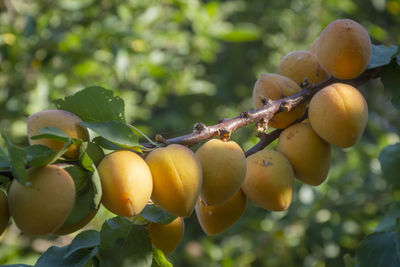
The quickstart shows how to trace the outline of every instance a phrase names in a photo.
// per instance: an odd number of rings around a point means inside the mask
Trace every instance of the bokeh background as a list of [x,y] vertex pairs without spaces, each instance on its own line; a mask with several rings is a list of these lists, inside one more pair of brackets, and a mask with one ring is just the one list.
[[[272,1],[258,0],[203,1],[197,0],[37,0],[1,0],[0,5],[0,120],[9,124],[8,130],[14,142],[26,145],[26,117],[35,112],[54,107],[50,100],[68,95],[87,86],[99,85],[112,90],[125,100],[127,120],[151,137],[158,133],[168,138],[189,133],[196,122],[215,124],[221,118],[230,118],[252,108],[251,93],[256,79],[262,73],[275,72],[282,57],[293,50],[306,50],[327,24],[338,18],[350,18],[356,20],[366,28],[375,44],[400,44],[400,0],[307,0],[303,1],[291,0]],[[316,188],[296,182],[293,203],[286,212],[269,212],[249,203],[241,220],[223,234],[209,238],[203,233],[194,214],[187,219],[184,240],[176,251],[169,257],[175,266],[344,266],[344,255],[354,256],[355,250],[364,237],[377,225],[389,203],[400,198],[400,192],[392,191],[383,180],[377,155],[384,146],[398,141],[400,128],[399,113],[392,106],[378,79],[360,88],[369,105],[369,120],[365,134],[357,145],[349,149],[333,149],[333,158],[328,180]],[[0,238],[0,264],[22,263],[33,264],[42,252],[53,244],[60,245],[69,243],[74,235],[59,237],[54,236],[33,238],[22,234],[12,225]],[[234,133],[232,138],[248,149],[257,142],[254,126],[249,126]],[[98,229],[103,221],[113,215],[102,209],[89,227]]]

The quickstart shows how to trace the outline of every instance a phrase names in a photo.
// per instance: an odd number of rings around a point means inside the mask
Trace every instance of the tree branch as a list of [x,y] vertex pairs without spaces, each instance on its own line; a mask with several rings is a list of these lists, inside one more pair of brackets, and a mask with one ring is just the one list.
[[[313,95],[323,88],[331,84],[339,82],[350,84],[356,87],[361,85],[373,79],[380,77],[381,67],[368,69],[355,79],[347,80],[342,80],[331,77],[317,84],[307,84],[307,82],[302,85],[302,90],[296,94],[291,96],[276,100],[272,100],[266,99],[265,105],[259,109],[243,112],[237,117],[230,119],[226,119],[216,125],[207,126],[201,123],[195,124],[193,132],[189,134],[168,139],[164,139],[161,135],[157,135],[156,141],[161,145],[180,144],[190,147],[195,145],[205,140],[218,136],[224,139],[229,138],[230,134],[238,129],[253,123],[268,124],[268,121],[277,113],[284,111],[289,111],[302,103],[311,99]],[[264,133],[259,134],[260,138],[260,142],[256,144],[253,148],[246,152],[246,156],[250,155],[264,148],[277,138],[282,130],[276,130],[268,134]],[[147,143],[143,145],[149,149],[155,146],[151,144]]]

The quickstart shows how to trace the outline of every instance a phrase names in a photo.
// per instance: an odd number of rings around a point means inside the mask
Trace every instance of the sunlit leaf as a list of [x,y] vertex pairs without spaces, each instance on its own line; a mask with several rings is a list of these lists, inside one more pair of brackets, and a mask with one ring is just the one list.
[[124,103],[121,98],[113,95],[113,91],[97,86],[88,87],[70,96],[68,96],[62,99],[57,99],[53,101],[58,109],[70,111],[79,117],[84,121],[92,123],[107,121],[116,121],[125,122],[124,107]]
[[130,127],[126,124],[121,122],[115,121],[110,121],[108,122],[92,123],[84,122],[80,122],[81,125],[90,129],[96,133],[100,136],[117,145],[126,148],[141,147],[138,142],[138,137]]
[[173,266],[166,258],[164,254],[161,250],[154,247],[152,251],[153,255],[153,258],[152,267],[171,267]]

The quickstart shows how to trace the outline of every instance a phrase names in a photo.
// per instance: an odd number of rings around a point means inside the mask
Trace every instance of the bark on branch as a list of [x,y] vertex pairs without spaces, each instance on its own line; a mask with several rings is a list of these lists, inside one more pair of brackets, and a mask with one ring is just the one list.
[[[262,108],[243,112],[237,117],[229,119],[225,119],[217,124],[209,126],[199,123],[195,124],[193,132],[185,135],[167,139],[158,136],[157,141],[160,145],[181,144],[190,147],[199,143],[217,136],[221,138],[229,138],[231,133],[241,128],[250,124],[259,122],[266,123],[276,114],[285,110],[290,110],[298,106],[298,105],[311,99],[313,95],[323,88],[331,84],[339,82],[350,84],[356,87],[361,85],[375,78],[380,77],[381,66],[364,71],[361,75],[354,79],[348,80],[342,80],[331,77],[319,83],[313,85],[309,84],[302,85],[302,90],[297,94],[278,100],[266,100],[266,104]],[[246,152],[246,157],[264,148],[279,137],[281,130],[276,130],[268,134],[264,133],[260,133],[260,141],[252,148]],[[143,145],[150,148],[155,146],[148,143]]]

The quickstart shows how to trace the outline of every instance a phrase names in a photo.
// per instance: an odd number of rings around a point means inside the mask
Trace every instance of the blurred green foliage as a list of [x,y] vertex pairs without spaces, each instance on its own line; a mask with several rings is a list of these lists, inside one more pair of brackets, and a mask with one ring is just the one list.
[[[396,0],[332,0],[232,1],[168,0],[43,0],[39,1],[19,0],[3,0],[0,4],[0,120],[10,122],[9,132],[17,143],[26,144],[26,117],[35,112],[54,107],[50,100],[68,95],[87,86],[98,85],[111,89],[125,101],[127,120],[151,137],[158,133],[167,138],[189,133],[196,122],[215,124],[219,118],[232,117],[252,108],[251,96],[253,84],[261,73],[275,72],[281,58],[290,51],[307,49],[323,28],[333,20],[346,17],[356,20],[368,30],[374,43],[400,44],[400,2]],[[399,140],[400,121],[398,111],[394,109],[384,92],[381,82],[372,82],[360,89],[369,103],[369,122],[362,140],[353,148],[344,150],[334,149],[332,164],[328,180],[322,186],[312,187],[297,182],[293,203],[286,212],[269,212],[256,207],[250,203],[242,219],[225,233],[214,237],[206,237],[196,220],[195,214],[187,219],[184,241],[170,257],[176,266],[344,266],[343,255],[355,256],[355,250],[361,241],[380,221],[388,204],[400,198],[400,191],[392,191],[382,177],[378,156],[383,147]],[[15,263],[34,263],[42,249],[50,241],[59,245],[69,238],[35,239],[15,233],[6,233],[2,238],[0,248],[0,264]],[[256,143],[254,126],[237,131],[233,136],[246,150]]]

